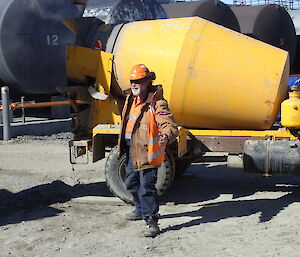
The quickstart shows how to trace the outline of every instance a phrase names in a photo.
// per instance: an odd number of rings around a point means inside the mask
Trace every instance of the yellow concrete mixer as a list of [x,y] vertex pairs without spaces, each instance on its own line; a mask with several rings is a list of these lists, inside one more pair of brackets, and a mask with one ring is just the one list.
[[[242,168],[249,172],[259,172],[267,176],[274,174],[300,174],[300,159],[293,156],[299,156],[298,127],[283,127],[278,119],[281,104],[288,94],[289,57],[287,52],[205,20],[198,17],[141,21],[115,26],[107,38],[105,51],[77,46],[69,46],[67,54],[68,79],[81,84],[63,89],[72,102],[75,98],[83,100],[86,104],[81,106],[73,105],[74,130],[75,138],[70,143],[70,159],[72,163],[88,163],[90,152],[94,161],[104,158],[106,150],[110,150],[106,165],[106,180],[111,191],[126,202],[132,202],[131,195],[127,192],[123,181],[125,172],[124,166],[125,156],[118,160],[115,147],[120,127],[120,113],[124,99],[122,91],[129,87],[128,73],[134,64],[143,63],[156,73],[155,83],[163,85],[164,94],[180,128],[177,142],[170,146],[165,163],[159,168],[157,187],[160,195],[172,184],[175,174],[180,174],[193,162],[213,161],[214,160],[227,162],[228,166]],[[296,114],[292,104],[287,104],[280,115],[287,119]]]

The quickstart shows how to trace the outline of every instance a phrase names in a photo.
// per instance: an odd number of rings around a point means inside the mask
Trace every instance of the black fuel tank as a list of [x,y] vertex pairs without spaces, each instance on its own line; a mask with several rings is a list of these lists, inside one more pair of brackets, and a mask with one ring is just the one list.
[[292,19],[294,24],[297,37],[297,46],[295,58],[294,62],[292,66],[292,73],[295,74],[300,74],[300,11],[299,9],[297,10],[288,10],[288,12]]
[[286,9],[277,5],[262,5],[260,6],[232,6],[231,8],[235,14],[239,22],[240,28],[242,33],[289,52],[290,58],[292,64],[295,57],[296,49],[296,35],[294,25],[292,20]]
[[238,21],[235,15],[229,6],[218,0],[201,0],[203,1],[187,2],[179,2],[175,3],[163,4],[162,5],[166,12],[169,18],[173,18],[188,17],[197,16],[206,19],[215,23],[239,32],[240,32],[240,29]]
[[85,42],[85,46],[89,47],[93,47],[95,42],[100,40],[102,45],[102,50],[106,51],[110,51],[108,45],[107,47],[107,42],[114,28],[118,24],[122,24],[135,21],[145,20],[149,20],[164,19],[168,17],[165,11],[162,7],[161,4],[154,0],[111,0],[107,1],[95,0],[90,0],[86,6],[83,16],[86,17],[95,17],[97,18],[92,25],[87,38]]
[[246,140],[244,145],[243,152],[244,150],[243,157],[244,167],[245,171],[249,172],[260,173],[268,175],[300,175],[300,145],[299,141],[293,140],[289,141],[277,140],[279,141],[271,140]]
[[153,0],[105,0],[107,1],[99,0],[89,0],[84,11],[83,17],[95,17],[102,21],[106,24],[118,24],[130,22],[134,21],[145,20],[158,19],[167,18],[167,14],[162,7],[157,1]]
[[0,0],[0,79],[19,90],[26,93],[33,94],[50,94],[55,92],[55,87],[60,86],[65,86],[67,83],[66,72],[65,55],[66,45],[75,42],[75,35],[64,26],[61,20],[67,18],[77,18],[81,16],[81,10],[67,0]]

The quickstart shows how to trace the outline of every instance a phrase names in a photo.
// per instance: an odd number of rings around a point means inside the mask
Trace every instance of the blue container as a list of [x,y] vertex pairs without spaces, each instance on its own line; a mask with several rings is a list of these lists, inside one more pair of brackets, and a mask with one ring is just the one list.
[[290,91],[292,86],[296,86],[300,85],[300,74],[296,74],[298,75],[290,75],[288,79],[288,88]]

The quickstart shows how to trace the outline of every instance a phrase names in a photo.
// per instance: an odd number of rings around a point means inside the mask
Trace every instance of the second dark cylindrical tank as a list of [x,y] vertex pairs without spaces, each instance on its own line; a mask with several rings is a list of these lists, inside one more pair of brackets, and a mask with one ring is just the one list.
[[288,10],[288,12],[292,19],[294,24],[297,38],[297,45],[295,58],[292,67],[292,73],[295,74],[300,74],[300,10]]
[[242,33],[272,45],[280,48],[289,52],[290,58],[291,63],[293,63],[295,57],[296,49],[296,35],[294,26],[291,18],[286,10],[282,7],[275,5],[262,5],[260,6],[232,6],[231,8],[235,14],[239,22],[240,27]]
[[162,5],[166,12],[169,18],[191,17],[196,16],[200,17],[233,30],[240,32],[240,29],[238,21],[236,17],[232,11],[227,5],[222,2],[218,0],[201,0],[203,1],[187,2],[180,2],[165,4]]

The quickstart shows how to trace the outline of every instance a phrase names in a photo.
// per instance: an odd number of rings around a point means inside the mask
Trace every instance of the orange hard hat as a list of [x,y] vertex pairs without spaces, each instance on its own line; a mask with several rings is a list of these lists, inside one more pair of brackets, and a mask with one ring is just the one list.
[[149,69],[143,64],[137,64],[133,66],[132,69],[130,73],[129,80],[138,80],[146,77],[150,75]]

